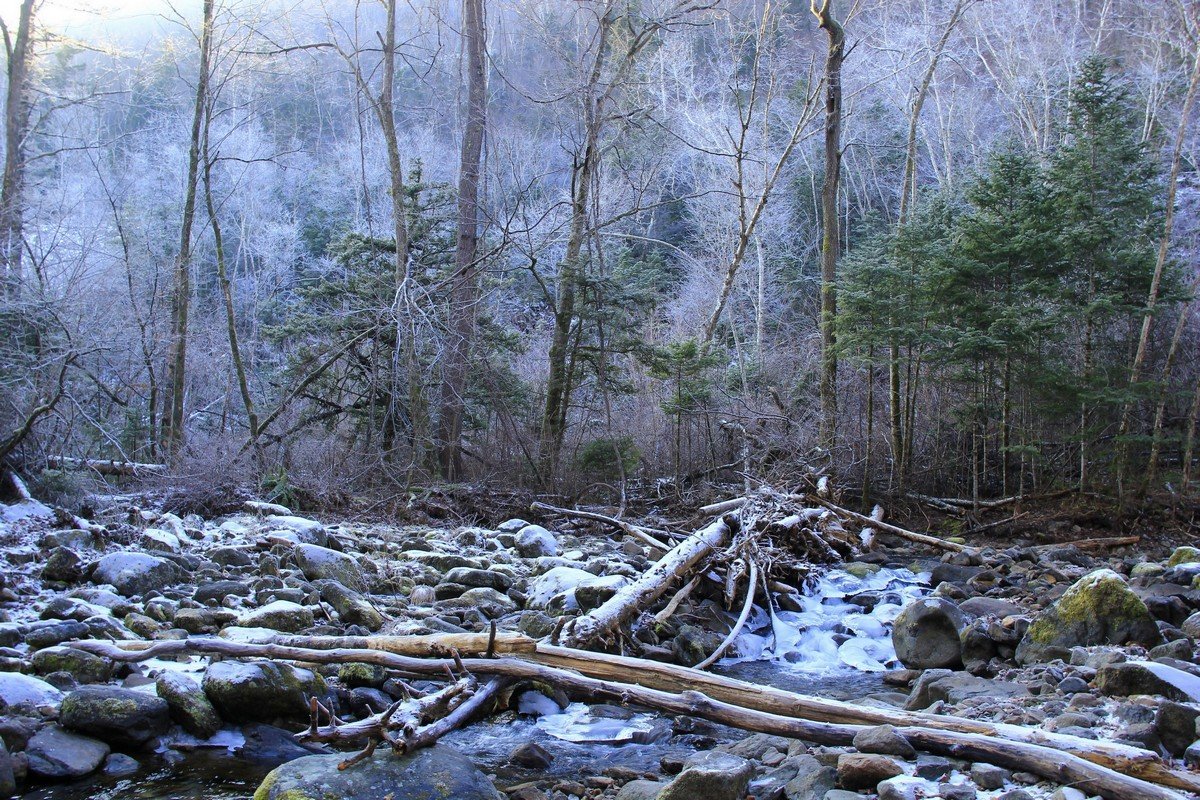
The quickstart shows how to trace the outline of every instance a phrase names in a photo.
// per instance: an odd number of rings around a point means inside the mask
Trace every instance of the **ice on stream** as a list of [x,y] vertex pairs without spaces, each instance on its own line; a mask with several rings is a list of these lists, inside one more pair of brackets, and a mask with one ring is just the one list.
[[899,666],[891,640],[891,626],[905,604],[929,593],[929,573],[914,573],[906,569],[882,569],[861,579],[843,570],[831,570],[821,578],[808,595],[800,598],[800,611],[780,610],[773,601],[769,610],[756,606],[742,634],[735,642],[736,654],[721,663],[730,665],[752,661],[774,661],[796,672],[827,673],[849,670],[879,672]]

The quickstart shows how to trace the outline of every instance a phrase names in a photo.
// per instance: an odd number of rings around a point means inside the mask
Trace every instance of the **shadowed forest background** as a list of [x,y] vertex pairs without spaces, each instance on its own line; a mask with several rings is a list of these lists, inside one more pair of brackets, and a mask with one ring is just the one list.
[[973,0],[834,3],[644,0],[505,0],[176,4],[99,17],[31,1],[2,3],[6,57],[5,166],[0,204],[0,459],[54,492],[69,491],[63,458],[166,464],[174,481],[251,482],[281,500],[444,481],[535,487],[606,501],[633,491],[680,491],[697,479],[824,472],[867,492],[991,498],[1076,487],[1107,494],[1195,496],[1200,392],[1200,314],[1197,310],[1200,138],[1193,101],[1200,81],[1200,10],[1186,0],[1061,0],[1036,4]]

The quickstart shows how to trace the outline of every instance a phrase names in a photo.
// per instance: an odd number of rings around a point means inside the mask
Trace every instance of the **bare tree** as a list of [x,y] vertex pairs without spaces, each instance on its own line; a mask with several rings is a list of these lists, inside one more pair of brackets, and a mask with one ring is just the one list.
[[0,186],[0,259],[3,263],[0,278],[0,295],[16,296],[19,292],[22,279],[24,192],[26,165],[25,145],[30,129],[32,51],[30,41],[32,33],[36,0],[22,0],[15,32],[0,18],[7,60],[7,91],[5,99],[5,158],[2,182]]
[[840,252],[840,225],[838,209],[838,195],[842,155],[841,144],[842,109],[842,70],[845,53],[845,33],[841,24],[834,16],[831,0],[810,0],[811,10],[828,37],[828,49],[825,68],[826,103],[824,153],[824,176],[821,194],[821,220],[822,230],[820,304],[821,368],[819,392],[821,410],[819,439],[822,445],[831,450],[835,443],[837,424],[837,372],[838,362],[835,336],[836,308],[836,267]]
[[463,30],[467,56],[467,91],[466,118],[462,137],[457,212],[457,236],[455,256],[455,270],[450,291],[450,337],[444,357],[439,428],[439,461],[443,477],[451,481],[461,476],[463,470],[461,445],[467,375],[476,333],[476,309],[480,295],[478,242],[480,217],[479,206],[481,166],[487,114],[486,33],[484,0],[463,0],[464,11]]
[[168,456],[176,454],[184,441],[184,414],[187,371],[187,354],[194,224],[198,185],[200,178],[201,140],[208,93],[214,19],[214,0],[204,0],[199,43],[199,64],[190,136],[187,172],[185,176],[185,195],[179,247],[175,260],[174,280],[171,297],[171,335],[164,403],[164,418],[160,426],[163,448]]

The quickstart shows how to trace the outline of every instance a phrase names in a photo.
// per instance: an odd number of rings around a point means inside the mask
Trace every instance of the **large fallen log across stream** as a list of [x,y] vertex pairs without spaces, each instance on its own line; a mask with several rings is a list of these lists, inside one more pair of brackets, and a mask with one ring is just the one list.
[[[992,726],[993,733],[941,729],[923,724],[939,717],[878,709],[858,709],[882,718],[866,724],[825,721],[800,714],[815,702],[844,708],[844,716],[853,716],[852,706],[771,689],[773,712],[747,707],[742,696],[732,703],[694,687],[709,688],[714,680],[728,681],[727,689],[739,683],[747,695],[764,692],[764,688],[677,667],[675,684],[666,690],[599,678],[537,662],[526,657],[478,658],[403,656],[380,647],[373,649],[334,647],[328,649],[234,642],[208,636],[150,643],[89,641],[71,645],[100,656],[125,662],[183,655],[201,655],[240,658],[267,658],[319,664],[367,663],[418,676],[454,674],[455,670],[471,674],[547,683],[579,699],[630,703],[669,713],[694,716],[746,730],[790,737],[821,744],[842,746],[851,744],[855,735],[873,724],[892,723],[915,748],[930,753],[991,763],[1007,768],[1021,770],[1113,800],[1185,800],[1175,788],[1200,792],[1200,776],[1171,768],[1149,751],[1044,732],[1025,731],[1027,738],[1041,737],[1040,743],[1006,738],[1016,726]],[[634,670],[624,659],[609,664],[624,669],[625,680],[643,678],[638,670],[652,666],[638,660]],[[580,664],[620,658],[586,653]],[[575,655],[560,648],[546,654],[569,659]],[[329,637],[328,644],[347,640],[343,637]],[[314,643],[319,637],[303,637]]]

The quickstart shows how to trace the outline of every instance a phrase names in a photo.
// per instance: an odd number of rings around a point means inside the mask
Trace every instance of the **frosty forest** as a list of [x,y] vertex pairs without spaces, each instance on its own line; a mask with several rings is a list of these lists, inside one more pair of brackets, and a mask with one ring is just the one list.
[[1197,245],[1200,217],[1200,134],[1194,102],[1200,82],[1200,10],[1185,0],[746,2],[739,0],[513,0],[251,3],[224,0],[77,10],[71,4],[14,0],[1,6],[6,57],[4,174],[0,204],[0,458],[49,492],[62,491],[73,458],[121,472],[128,461],[153,464],[198,481],[246,480],[277,496],[468,481],[556,490],[594,499],[719,476],[823,471],[868,494],[915,492],[983,499],[1072,488],[1126,497],[1195,495],[1200,378]]

